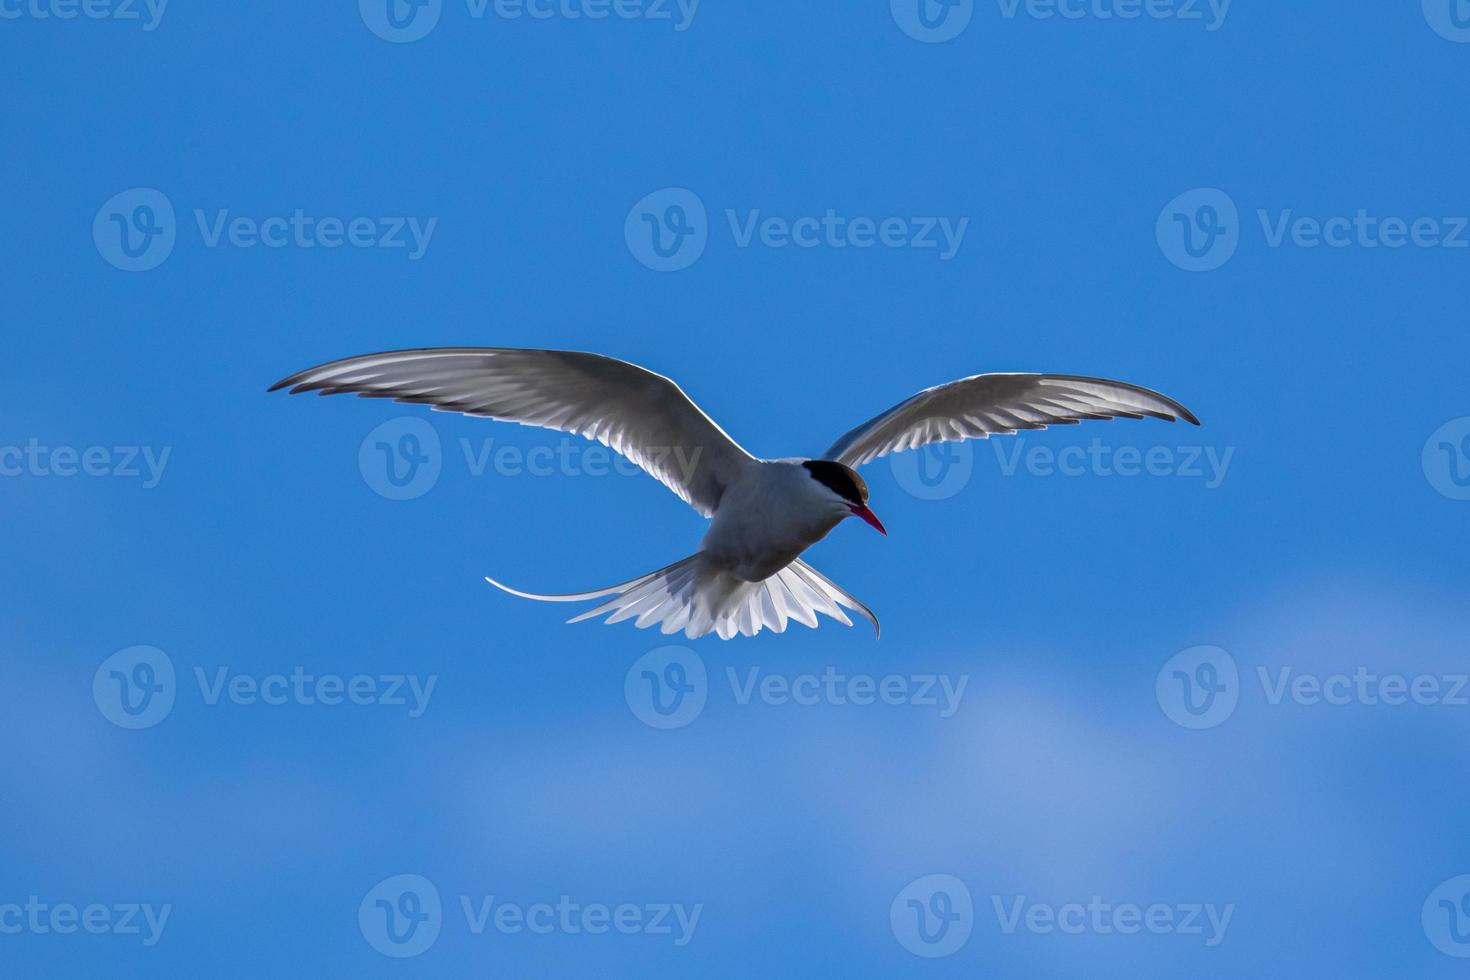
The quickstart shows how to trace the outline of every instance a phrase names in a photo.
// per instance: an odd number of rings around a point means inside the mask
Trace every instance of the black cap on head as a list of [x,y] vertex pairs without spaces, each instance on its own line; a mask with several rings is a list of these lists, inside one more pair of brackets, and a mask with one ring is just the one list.
[[862,478],[851,468],[841,463],[825,460],[808,460],[802,464],[814,478],[838,495],[856,506],[865,506],[869,495],[868,489]]

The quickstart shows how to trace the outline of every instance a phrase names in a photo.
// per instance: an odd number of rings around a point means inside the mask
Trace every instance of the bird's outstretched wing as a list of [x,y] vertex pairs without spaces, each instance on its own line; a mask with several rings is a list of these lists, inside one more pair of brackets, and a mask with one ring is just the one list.
[[369,354],[338,360],[293,374],[272,386],[271,391],[287,387],[294,393],[316,391],[323,395],[349,392],[431,406],[436,410],[490,418],[573,433],[601,442],[647,471],[705,516],[712,515],[724,491],[754,459],[694,404],[672,380],[630,363],[594,353],[510,348],[429,348]]
[[957,441],[1062,424],[1075,424],[1083,419],[1142,418],[1146,416],[1172,421],[1181,418],[1198,426],[1198,419],[1181,404],[1155,391],[1121,382],[1089,377],[1042,374],[994,373],[973,376],[924,390],[845,434],[822,457],[856,467],[891,453],[938,442]]

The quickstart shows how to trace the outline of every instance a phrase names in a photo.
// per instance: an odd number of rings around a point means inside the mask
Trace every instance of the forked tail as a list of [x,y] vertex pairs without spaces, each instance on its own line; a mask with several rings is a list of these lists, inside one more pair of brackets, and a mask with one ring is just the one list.
[[487,577],[485,581],[510,594],[539,601],[572,602],[612,597],[567,621],[572,623],[606,614],[606,624],[634,618],[638,629],[658,624],[665,635],[681,631],[691,640],[713,632],[727,640],[738,633],[751,637],[765,627],[783,633],[791,619],[815,629],[819,612],[847,625],[853,624],[843,610],[851,610],[871,622],[878,634],[880,627],[876,616],[862,603],[799,558],[771,577],[756,583],[746,582],[707,564],[701,552],[633,580],[591,592],[568,594],[538,594],[517,590]]

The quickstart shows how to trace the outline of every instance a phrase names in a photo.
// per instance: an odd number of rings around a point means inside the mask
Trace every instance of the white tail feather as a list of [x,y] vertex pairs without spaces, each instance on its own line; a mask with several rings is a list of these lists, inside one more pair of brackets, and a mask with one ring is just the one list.
[[880,629],[876,616],[861,602],[801,560],[796,560],[775,575],[760,582],[747,582],[708,565],[698,553],[674,564],[620,584],[590,592],[570,594],[537,594],[514,589],[487,577],[485,581],[510,594],[535,600],[566,602],[607,598],[604,602],[568,620],[575,622],[606,615],[606,624],[632,619],[639,629],[658,624],[665,635],[682,631],[690,640],[713,632],[725,640],[737,634],[752,636],[766,628],[783,633],[791,619],[815,629],[819,612],[848,626],[853,624],[843,609],[855,612],[872,623],[877,634]]

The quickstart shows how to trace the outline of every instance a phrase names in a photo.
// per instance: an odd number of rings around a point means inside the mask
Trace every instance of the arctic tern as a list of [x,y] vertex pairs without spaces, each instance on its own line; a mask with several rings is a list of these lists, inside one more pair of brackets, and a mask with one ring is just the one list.
[[1082,376],[1015,373],[978,374],[921,391],[839,437],[820,458],[760,459],[744,450],[667,378],[630,363],[596,353],[510,348],[428,348],[369,354],[337,360],[293,374],[268,389],[376,397],[577,434],[604,444],[646,470],[711,522],[698,550],[687,558],[634,579],[591,592],[560,594],[528,593],[487,578],[497,588],[520,597],[560,603],[606,599],[568,622],[606,615],[608,624],[632,618],[639,629],[659,624],[664,634],[750,636],[766,627],[782,633],[791,619],[816,628],[818,612],[851,626],[845,608],[879,625],[873,611],[799,558],[845,518],[855,516],[886,536],[886,530],[868,505],[869,491],[856,468],[886,455],[927,445],[1100,419],[1149,417],[1200,424],[1188,408],[1157,392],[1122,382]]

